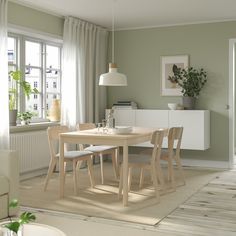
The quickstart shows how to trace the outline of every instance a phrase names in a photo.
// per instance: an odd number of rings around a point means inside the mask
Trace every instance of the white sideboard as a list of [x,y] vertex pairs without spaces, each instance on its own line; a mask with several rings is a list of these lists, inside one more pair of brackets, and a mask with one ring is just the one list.
[[[175,126],[183,126],[184,128],[183,136],[182,141],[181,149],[198,150],[207,150],[210,146],[210,114],[209,110],[155,110],[139,109],[135,110],[121,109],[114,109],[114,117],[117,125],[133,126],[142,127],[165,128],[169,128]],[[144,143],[137,145],[144,147],[151,146],[151,143]],[[167,147],[167,140],[165,140],[163,144],[164,147]]]

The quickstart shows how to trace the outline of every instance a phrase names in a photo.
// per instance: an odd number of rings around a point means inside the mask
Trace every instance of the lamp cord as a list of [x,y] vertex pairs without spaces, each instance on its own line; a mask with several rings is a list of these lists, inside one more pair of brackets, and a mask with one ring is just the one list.
[[115,0],[113,0],[112,15],[112,62],[115,63],[114,59],[115,55],[114,48],[114,44],[115,40],[114,37],[115,23]]

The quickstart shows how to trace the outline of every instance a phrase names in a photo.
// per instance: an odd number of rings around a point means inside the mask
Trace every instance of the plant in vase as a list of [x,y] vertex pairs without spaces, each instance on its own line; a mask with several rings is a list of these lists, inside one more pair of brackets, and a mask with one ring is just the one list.
[[187,109],[194,109],[195,101],[198,97],[202,89],[207,81],[207,75],[206,71],[202,68],[198,70],[193,68],[194,67],[185,68],[187,69],[176,67],[178,66],[174,64],[172,70],[174,74],[173,76],[169,76],[168,80],[172,81],[176,81],[177,83],[182,89],[181,91],[183,95],[183,106]]
[[[10,217],[10,222],[3,224],[2,227],[7,229],[10,233],[11,236],[17,236],[20,231],[20,228],[25,224],[34,221],[36,218],[36,216],[30,212],[24,212],[18,217],[20,218],[12,220]],[[17,199],[13,199],[8,206],[14,208],[18,206],[18,201]],[[21,235],[23,235],[22,233]]]
[[10,121],[10,125],[16,125],[17,109],[17,102],[19,93],[19,89],[21,89],[26,97],[28,99],[29,99],[31,94],[38,94],[39,92],[36,88],[32,88],[29,82],[26,81],[22,79],[22,72],[19,70],[15,71],[10,71],[9,74],[11,80],[9,88],[9,101]]
[[27,125],[31,122],[30,121],[34,114],[32,112],[26,111],[28,112],[22,112],[18,113],[17,117],[21,122],[22,125]]

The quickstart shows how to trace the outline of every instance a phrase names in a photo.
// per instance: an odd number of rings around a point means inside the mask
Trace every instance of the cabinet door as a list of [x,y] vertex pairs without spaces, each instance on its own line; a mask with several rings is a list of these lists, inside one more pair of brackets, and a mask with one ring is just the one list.
[[135,115],[136,120],[135,125],[138,127],[142,127],[161,128],[168,128],[168,111],[166,110],[136,110],[136,117]]
[[[144,127],[157,128],[168,128],[168,110],[136,110],[136,114],[135,119],[136,119],[135,124],[135,126],[140,127]],[[138,146],[149,147],[153,145],[149,142],[145,142],[138,145]],[[167,148],[167,140],[166,137],[163,141],[163,147]]]
[[209,111],[169,111],[169,127],[179,126],[183,126],[184,127],[181,147],[182,149],[197,150],[204,150],[209,148]]
[[115,125],[118,126],[135,126],[135,110],[123,109],[115,109],[114,111]]

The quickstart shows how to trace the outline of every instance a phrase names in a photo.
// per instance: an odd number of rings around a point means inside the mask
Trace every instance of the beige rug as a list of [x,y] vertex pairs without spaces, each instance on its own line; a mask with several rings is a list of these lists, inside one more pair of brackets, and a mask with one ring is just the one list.
[[112,170],[111,163],[105,163],[105,184],[101,185],[99,164],[94,167],[95,173],[96,186],[93,190],[90,186],[86,169],[80,170],[79,191],[78,197],[73,194],[73,185],[71,173],[67,174],[66,179],[65,198],[61,199],[59,197],[59,181],[58,174],[55,173],[49,184],[47,192],[43,192],[43,188],[45,176],[38,177],[21,182],[20,195],[21,205],[34,208],[51,210],[69,213],[73,213],[86,216],[96,217],[152,225],[156,224],[188,199],[193,194],[199,190],[211,180],[222,173],[222,171],[217,171],[201,170],[197,169],[193,170],[189,169],[185,169],[186,181],[186,185],[178,187],[176,192],[168,193],[161,196],[161,202],[157,204],[153,187],[147,185],[150,181],[150,175],[145,176],[145,185],[143,189],[139,190],[138,185],[139,171],[135,172],[133,177],[131,191],[129,194],[129,207],[123,207],[121,200],[118,200],[118,181],[115,180]]

